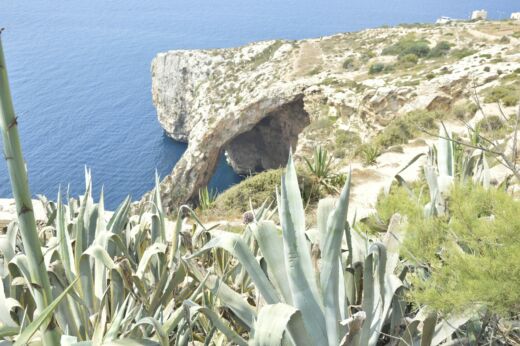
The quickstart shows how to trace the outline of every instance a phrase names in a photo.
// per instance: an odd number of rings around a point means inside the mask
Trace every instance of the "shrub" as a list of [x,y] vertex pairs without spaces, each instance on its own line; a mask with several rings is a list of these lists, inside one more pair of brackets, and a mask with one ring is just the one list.
[[351,131],[338,129],[335,133],[335,143],[337,147],[345,147],[350,150],[360,145],[361,143],[361,139],[358,133]]
[[322,116],[311,122],[312,123],[308,126],[308,130],[311,131],[326,129],[330,129],[333,125],[335,121],[334,117]]
[[467,101],[463,103],[458,103],[453,106],[451,111],[451,115],[455,118],[461,120],[465,120],[475,115],[476,111],[478,110],[478,106],[475,103]]
[[495,87],[491,89],[487,90],[487,94],[484,99],[484,102],[488,103],[492,103],[501,101],[505,106],[513,106],[519,103],[520,97],[520,88],[513,84],[508,85],[503,85]]
[[425,78],[428,80],[430,80],[434,78],[435,78],[435,74],[431,72],[427,74],[426,74]]
[[276,41],[266,48],[261,52],[252,58],[252,63],[254,68],[255,68],[264,63],[270,60],[271,58],[275,53],[284,43],[284,42],[280,40],[276,40]]
[[427,41],[423,40],[416,40],[410,37],[405,37],[395,44],[394,44],[383,49],[382,54],[385,55],[395,55],[402,56],[410,54],[414,54],[418,57],[425,57],[430,53],[430,49]]
[[441,118],[441,114],[433,111],[418,110],[396,118],[390,124],[384,128],[384,130],[375,137],[375,143],[379,146],[383,148],[398,144],[404,144],[408,142],[408,140],[419,134],[421,129],[431,129],[436,127],[436,121]]
[[404,55],[398,57],[399,62],[402,66],[407,67],[412,66],[417,64],[419,59],[418,56],[412,53]]
[[[418,262],[427,269],[418,273],[411,296],[416,303],[423,304],[444,312],[462,311],[473,305],[483,305],[491,311],[504,315],[517,312],[520,305],[520,276],[516,275],[520,269],[520,203],[503,191],[466,184],[455,186],[450,195],[447,215],[442,217],[425,217],[419,205],[414,208],[413,203],[403,202],[407,198],[405,193],[399,193],[398,198],[386,201],[385,210],[394,204],[399,207],[393,209],[409,217],[404,246],[408,250],[405,255],[413,264]],[[423,276],[429,279],[422,280]]]
[[381,151],[378,145],[374,144],[366,144],[368,145],[363,145],[360,149],[360,155],[364,166],[368,166],[373,165],[377,163],[377,157],[381,156]]
[[503,44],[507,44],[510,43],[510,38],[509,38],[506,36],[502,36],[500,40],[498,41]]
[[489,131],[487,132],[496,131],[501,129],[505,126],[502,120],[499,116],[495,115],[490,115],[492,116],[487,116],[480,120],[476,126],[477,131]]
[[486,72],[490,72],[490,67],[489,66],[485,66],[483,70]]
[[472,55],[476,53],[476,50],[475,50],[468,48],[463,48],[459,49],[455,49],[451,51],[451,55],[455,58],[459,60],[468,56]]
[[[282,175],[283,169],[276,169],[274,170],[268,170],[249,177],[238,184],[233,186],[219,195],[214,203],[212,207],[213,211],[219,213],[220,217],[223,213],[225,215],[232,211],[243,213],[249,210],[249,201],[251,200],[253,207],[259,207],[264,201],[268,200],[272,202],[276,200],[276,188],[279,184]],[[314,182],[312,178],[305,169],[298,169],[298,174],[301,192],[306,195],[310,194],[311,189]]]
[[385,69],[385,64],[381,63],[375,63],[371,65],[370,64],[369,70],[369,74],[377,74],[383,72]]
[[343,62],[342,66],[343,68],[348,70],[353,68],[354,66],[354,62],[355,62],[354,58],[350,57]]
[[446,41],[441,41],[436,44],[436,46],[432,48],[428,55],[429,58],[436,58],[441,57],[447,55],[453,45]]

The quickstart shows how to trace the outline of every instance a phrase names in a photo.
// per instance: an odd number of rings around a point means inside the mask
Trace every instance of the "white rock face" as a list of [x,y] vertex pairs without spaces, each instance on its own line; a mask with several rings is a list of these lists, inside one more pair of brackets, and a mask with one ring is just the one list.
[[[14,199],[0,199],[0,229],[8,226],[11,221],[17,219],[16,204]],[[38,221],[42,222],[47,220],[45,210],[40,200],[32,200],[35,218],[38,223]]]
[[[520,67],[520,59],[504,50],[519,43],[513,36],[508,46],[500,42],[500,38],[478,31],[478,23],[458,22],[443,26],[375,29],[300,41],[272,41],[260,42],[237,48],[210,50],[182,50],[159,53],[152,62],[152,95],[159,122],[169,136],[176,140],[188,143],[188,148],[173,170],[161,183],[161,193],[166,206],[173,208],[194,198],[200,188],[206,186],[214,171],[220,154],[225,151],[235,172],[248,173],[285,165],[290,147],[297,158],[309,155],[316,146],[334,142],[334,130],[356,132],[364,143],[397,116],[419,109],[446,111],[459,99],[469,99],[472,92],[471,86],[476,85],[478,91],[487,89],[498,78],[497,69],[505,76]],[[413,71],[400,67],[396,56],[381,55],[383,49],[409,34],[429,39],[431,48],[438,42],[449,39],[454,49],[468,46],[481,36],[487,39],[475,53],[458,60],[447,60],[447,66],[439,65],[436,60],[423,58]],[[395,65],[395,72],[369,74],[369,66],[375,63]],[[504,61],[485,69],[487,62],[481,55],[496,56],[500,51]],[[310,133],[320,126],[331,126],[319,137]],[[462,31],[467,31],[469,35],[458,35]]]

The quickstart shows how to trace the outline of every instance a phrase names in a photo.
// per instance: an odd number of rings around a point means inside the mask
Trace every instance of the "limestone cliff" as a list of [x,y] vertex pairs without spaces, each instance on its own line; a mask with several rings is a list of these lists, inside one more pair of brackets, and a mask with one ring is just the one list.
[[[159,121],[167,134],[176,140],[188,142],[188,148],[172,172],[161,184],[161,191],[166,205],[172,207],[190,200],[211,178],[220,153],[224,150],[233,169],[241,174],[285,165],[290,147],[300,156],[307,154],[314,146],[337,143],[336,138],[341,131],[358,134],[362,143],[368,140],[396,117],[416,109],[448,111],[459,99],[469,99],[474,91],[478,93],[499,84],[500,76],[510,74],[520,67],[520,46],[513,23],[478,22],[374,29],[300,41],[272,41],[260,42],[237,48],[211,50],[173,51],[158,54],[152,62],[152,94]],[[439,42],[448,43],[452,53],[420,57],[419,61],[385,53],[385,48],[404,39],[425,41],[433,49]]]

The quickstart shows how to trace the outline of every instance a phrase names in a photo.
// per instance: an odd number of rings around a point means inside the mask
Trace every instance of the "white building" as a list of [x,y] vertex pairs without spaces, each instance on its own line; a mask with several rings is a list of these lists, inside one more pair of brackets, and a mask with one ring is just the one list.
[[511,15],[511,19],[514,20],[520,20],[520,12],[513,12]]
[[444,16],[441,17],[436,20],[436,24],[446,24],[452,22],[453,20],[452,18]]
[[487,18],[487,11],[482,9],[483,10],[476,10],[472,12],[470,20],[486,20]]

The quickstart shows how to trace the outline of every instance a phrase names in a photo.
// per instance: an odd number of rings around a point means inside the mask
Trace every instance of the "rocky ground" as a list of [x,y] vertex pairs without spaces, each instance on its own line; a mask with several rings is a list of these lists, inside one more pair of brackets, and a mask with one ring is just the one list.
[[[284,165],[290,145],[298,158],[311,156],[314,148],[320,145],[333,153],[335,167],[340,170],[352,164],[356,189],[369,190],[370,194],[354,191],[354,195],[364,195],[359,207],[369,210],[379,189],[392,177],[399,165],[427,148],[432,139],[423,133],[409,136],[427,139],[414,144],[402,140],[396,151],[385,141],[378,143],[379,157],[368,168],[359,149],[371,144],[393,123],[416,111],[435,112],[436,121],[443,119],[461,131],[464,122],[475,125],[486,116],[499,117],[507,122],[515,112],[520,86],[520,22],[516,21],[474,22],[459,22],[441,25],[414,25],[373,29],[299,41],[274,41],[260,42],[237,48],[212,50],[174,51],[158,54],[152,64],[152,92],[160,123],[172,138],[189,143],[188,149],[171,174],[162,183],[161,188],[167,205],[172,207],[192,199],[210,179],[220,152],[225,151],[232,166],[238,173],[255,172]],[[423,51],[425,43],[429,52]]]

